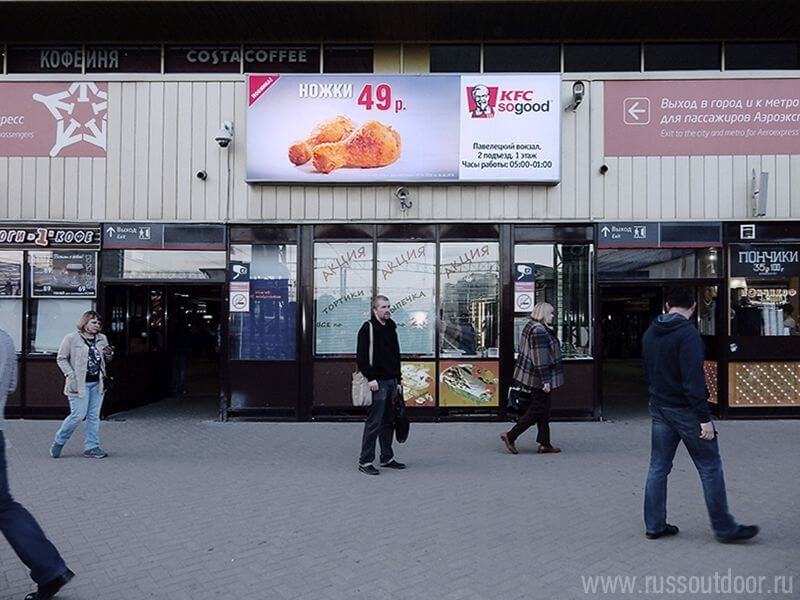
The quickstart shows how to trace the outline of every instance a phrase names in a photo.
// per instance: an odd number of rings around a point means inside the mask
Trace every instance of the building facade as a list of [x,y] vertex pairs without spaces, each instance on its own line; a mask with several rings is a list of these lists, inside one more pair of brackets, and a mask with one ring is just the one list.
[[[356,332],[375,293],[388,294],[400,332],[407,399],[419,418],[501,417],[518,337],[532,303],[548,300],[557,310],[556,328],[566,357],[566,386],[555,393],[558,417],[598,419],[614,409],[647,403],[639,369],[641,332],[662,307],[666,288],[679,283],[697,290],[697,325],[707,345],[706,373],[712,407],[722,418],[800,415],[800,338],[796,324],[800,275],[800,55],[795,15],[787,3],[718,2],[518,3],[111,3],[76,3],[72,13],[58,5],[0,4],[24,25],[3,27],[4,56],[0,87],[0,254],[3,270],[0,326],[11,333],[20,353],[22,385],[9,404],[10,415],[54,415],[66,410],[53,352],[83,310],[97,306],[117,354],[107,414],[198,386],[218,399],[222,418],[344,418],[360,415],[349,401]],[[311,126],[346,111],[354,130],[370,120],[389,123],[404,137],[391,166],[341,157],[341,168],[328,174],[323,163],[287,161],[287,142],[305,141],[315,151]],[[39,23],[50,19],[67,25],[57,45]],[[340,102],[336,86],[349,86],[352,94]],[[764,33],[755,40],[746,28],[757,25]]]

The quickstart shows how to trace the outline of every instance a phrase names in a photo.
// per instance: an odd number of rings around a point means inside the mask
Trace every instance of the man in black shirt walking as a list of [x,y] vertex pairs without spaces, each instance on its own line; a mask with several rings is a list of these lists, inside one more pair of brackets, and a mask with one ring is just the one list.
[[[376,440],[380,440],[380,463],[382,467],[393,469],[404,469],[405,465],[394,460],[392,445],[394,414],[394,405],[399,399],[401,369],[400,362],[400,351],[395,322],[390,317],[390,304],[387,296],[377,295],[373,301],[371,319],[363,324],[358,334],[357,343],[357,363],[359,371],[367,378],[372,395],[372,403],[365,424],[358,470],[369,475],[378,475],[380,471],[373,466],[375,454]],[[370,360],[370,346],[372,346],[372,360]]]

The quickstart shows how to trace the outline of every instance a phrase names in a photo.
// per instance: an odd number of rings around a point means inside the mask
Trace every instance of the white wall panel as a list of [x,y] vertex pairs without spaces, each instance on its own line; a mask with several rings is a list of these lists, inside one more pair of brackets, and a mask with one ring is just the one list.
[[[48,158],[0,158],[0,219],[25,220],[94,220],[261,221],[265,222],[391,220],[509,221],[739,219],[749,218],[752,170],[769,172],[768,218],[800,218],[800,156],[638,157],[605,157],[603,151],[603,81],[590,81],[584,103],[575,111],[562,112],[562,181],[560,185],[409,185],[413,207],[402,212],[394,195],[395,185],[359,186],[284,186],[250,185],[245,182],[246,89],[243,81],[151,81],[109,82],[108,145],[106,159]],[[234,121],[234,142],[226,149],[220,149],[213,138],[224,120]],[[562,104],[569,101],[573,81],[562,82]],[[209,174],[205,182],[194,175],[203,169]],[[599,172],[604,163],[609,168],[605,176]]]

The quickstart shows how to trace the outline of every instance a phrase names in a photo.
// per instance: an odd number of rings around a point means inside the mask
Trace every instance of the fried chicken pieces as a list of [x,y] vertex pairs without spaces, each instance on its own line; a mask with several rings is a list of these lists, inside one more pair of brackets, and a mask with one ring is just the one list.
[[357,128],[354,122],[346,117],[340,115],[334,118],[324,121],[316,125],[307,139],[296,143],[289,147],[288,153],[290,161],[296,165],[301,165],[307,163],[312,157],[313,148],[319,144],[331,142],[338,142],[351,134]]
[[[340,116],[334,119],[318,124],[309,138],[290,147],[289,152],[290,159],[295,165],[303,164],[310,159],[305,157],[309,154],[313,165],[318,172],[326,174],[338,168],[346,167],[355,168],[372,168],[386,166],[395,162],[400,157],[401,143],[399,134],[390,127],[376,121],[369,121],[357,129],[348,118]],[[323,136],[332,137],[342,134],[338,139],[319,139]],[[352,129],[345,134],[346,124],[352,125]]]

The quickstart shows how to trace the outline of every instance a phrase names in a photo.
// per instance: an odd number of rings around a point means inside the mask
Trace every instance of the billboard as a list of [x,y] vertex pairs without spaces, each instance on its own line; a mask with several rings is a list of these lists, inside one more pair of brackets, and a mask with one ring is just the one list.
[[108,83],[78,82],[1,82],[0,87],[0,157],[106,157],[108,90]]
[[247,181],[327,184],[386,182],[490,182],[494,181],[556,183],[560,177],[560,75],[366,75],[248,75],[247,146]]
[[687,80],[605,81],[604,109],[605,113],[605,156],[708,156],[789,155],[800,154],[800,79],[736,79],[732,80]]

